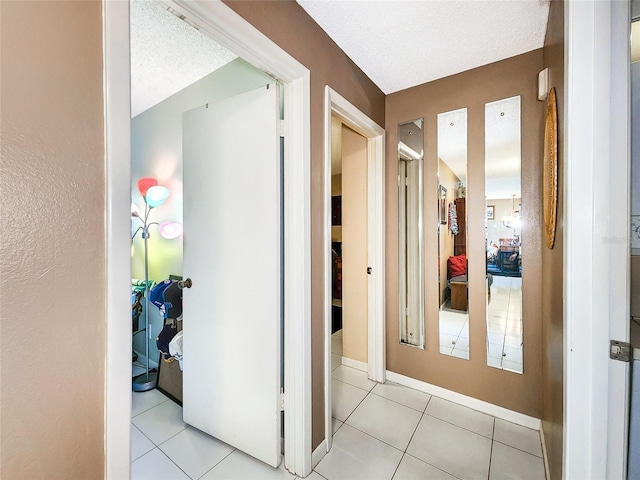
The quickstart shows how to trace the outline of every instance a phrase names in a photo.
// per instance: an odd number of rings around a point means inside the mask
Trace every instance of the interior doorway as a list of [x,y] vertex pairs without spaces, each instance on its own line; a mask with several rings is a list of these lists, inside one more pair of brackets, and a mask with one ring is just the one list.
[[[349,174],[359,185],[353,188],[362,190],[363,209],[366,220],[363,227],[356,227],[365,238],[364,245],[359,245],[363,258],[354,262],[354,277],[364,276],[364,282],[358,290],[366,289],[359,295],[367,299],[356,310],[366,310],[363,322],[366,326],[366,330],[360,326],[356,328],[361,332],[366,331],[364,342],[359,346],[355,345],[363,338],[348,338],[347,355],[355,355],[357,359],[351,359],[350,364],[366,371],[369,379],[380,382],[385,381],[385,338],[384,315],[385,304],[384,285],[384,130],[336,92],[327,86],[325,92],[325,262],[325,441],[314,451],[313,462],[314,466],[331,447],[332,425],[332,403],[331,399],[332,365],[336,361],[331,349],[341,341],[332,335],[339,330],[334,322],[337,266],[335,257],[343,255],[342,248],[334,255],[334,207],[336,203],[332,196],[332,122],[340,124],[340,130],[349,140],[349,155],[359,158],[358,150],[362,150],[362,163],[354,168],[354,172]],[[342,275],[346,289],[351,281]],[[345,312],[341,312],[344,322],[350,322]],[[364,271],[357,273],[358,267]]]
[[[221,2],[207,2],[203,4],[164,2],[188,18],[196,18],[203,31],[259,69],[267,71],[284,84],[285,116],[284,133],[286,138],[284,155],[285,195],[284,219],[285,257],[284,268],[285,314],[285,401],[289,413],[285,419],[285,465],[289,471],[304,476],[311,471],[310,275],[300,276],[298,271],[310,272],[310,235],[308,231],[310,212],[310,194],[309,108],[310,100],[309,71]],[[131,263],[129,233],[131,174],[129,64],[129,3],[103,1],[103,10],[105,57],[105,122],[107,213],[107,299],[107,364],[105,408],[106,450],[106,476],[110,478],[129,477],[131,400],[130,362],[131,329],[120,320],[127,317],[131,308],[129,292]]]
[[331,314],[332,372],[342,364],[367,371],[367,320],[368,316],[367,265],[367,139],[344,124],[337,116],[332,116],[331,140],[332,144],[331,173],[331,215],[332,301]]

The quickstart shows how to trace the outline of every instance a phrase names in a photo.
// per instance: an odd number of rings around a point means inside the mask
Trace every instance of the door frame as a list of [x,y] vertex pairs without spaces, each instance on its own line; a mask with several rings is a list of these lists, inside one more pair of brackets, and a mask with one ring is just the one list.
[[316,450],[319,454],[314,455],[314,465],[330,450],[332,442],[331,384],[331,307],[332,303],[331,286],[332,282],[331,235],[331,119],[333,114],[345,124],[367,139],[367,209],[368,265],[373,271],[368,277],[368,355],[367,372],[370,379],[384,384],[386,371],[385,328],[385,141],[385,130],[381,127],[329,86],[325,86],[324,109],[324,219],[325,233],[323,245],[324,249],[324,312],[325,340],[325,448],[320,447]]
[[629,259],[630,202],[629,108],[630,66],[629,43],[630,14],[628,2],[596,2],[565,2],[565,141],[564,190],[566,199],[564,257],[565,282],[564,331],[564,419],[563,478],[626,478],[629,378],[630,364],[609,359],[609,339],[629,341]]
[[[311,472],[311,251],[310,219],[311,213],[310,190],[310,71],[221,1],[164,0],[167,4],[196,22],[205,33],[256,67],[268,73],[284,84],[285,125],[284,180],[284,357],[285,459],[285,467],[294,474],[305,476]],[[107,299],[105,401],[105,478],[128,478],[130,471],[131,370],[130,359],[131,331],[122,320],[130,315],[130,199],[131,195],[129,1],[102,0],[103,14],[103,54],[104,68],[106,232]]]

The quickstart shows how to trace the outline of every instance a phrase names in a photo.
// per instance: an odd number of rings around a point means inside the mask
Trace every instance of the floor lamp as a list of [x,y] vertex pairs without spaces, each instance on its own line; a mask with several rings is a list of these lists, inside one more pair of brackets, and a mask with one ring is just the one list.
[[133,391],[140,392],[150,390],[156,387],[157,383],[157,372],[150,372],[149,363],[150,352],[149,351],[149,342],[151,339],[151,331],[149,321],[149,310],[150,306],[149,295],[148,254],[148,240],[150,236],[149,229],[151,225],[158,225],[158,222],[149,222],[149,216],[152,209],[163,204],[169,195],[169,191],[166,187],[157,185],[157,180],[152,178],[143,178],[137,181],[139,193],[143,196],[145,203],[145,207],[144,218],[137,212],[132,212],[132,217],[136,218],[142,222],[142,226],[139,227],[132,236],[132,240],[140,230],[144,241],[145,296],[145,350],[146,360],[145,373],[138,376],[133,379]]

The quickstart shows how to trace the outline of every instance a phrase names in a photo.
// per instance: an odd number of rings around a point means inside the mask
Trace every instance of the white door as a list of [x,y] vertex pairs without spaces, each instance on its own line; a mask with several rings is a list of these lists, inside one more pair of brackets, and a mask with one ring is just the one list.
[[184,276],[192,279],[193,287],[184,290],[184,353],[183,414],[185,422],[274,467],[280,464],[281,413],[280,408],[281,364],[281,177],[277,86],[273,84],[186,112],[183,116],[184,238]]

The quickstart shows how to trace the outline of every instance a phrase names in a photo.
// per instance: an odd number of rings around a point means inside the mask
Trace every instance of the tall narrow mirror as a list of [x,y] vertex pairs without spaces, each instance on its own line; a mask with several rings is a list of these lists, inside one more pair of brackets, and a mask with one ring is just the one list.
[[467,148],[467,108],[438,114],[438,193],[439,271],[439,337],[440,353],[469,360],[469,331],[467,257],[466,224]]
[[521,195],[521,97],[517,96],[486,104],[485,109],[485,180],[486,212],[485,229],[487,277],[487,364],[491,366],[519,373],[523,372],[522,268],[524,246],[521,241],[522,227],[521,214],[522,210]]
[[423,118],[398,125],[398,173],[399,227],[399,316],[400,342],[407,345],[424,348],[424,284],[423,261],[423,232],[422,228],[423,208],[423,153],[424,149]]

